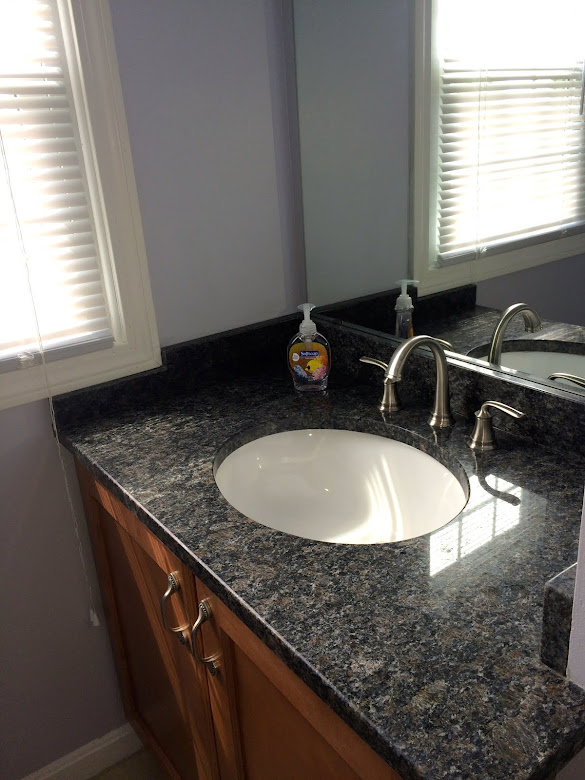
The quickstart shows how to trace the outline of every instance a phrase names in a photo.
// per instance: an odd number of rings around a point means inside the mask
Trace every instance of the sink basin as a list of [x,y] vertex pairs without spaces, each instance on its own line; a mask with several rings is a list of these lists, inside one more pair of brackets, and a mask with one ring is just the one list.
[[448,468],[434,458],[413,446],[382,436],[350,430],[324,429],[286,430],[255,439],[234,450],[216,467],[215,478],[220,491],[229,503],[248,518],[271,528],[308,539],[339,543],[366,544],[400,541],[432,532],[452,520],[466,505],[468,491]]
[[[501,366],[517,370],[540,377],[545,378],[556,372],[562,372],[585,377],[585,355],[562,350],[562,342],[557,342],[557,349],[538,350],[538,341],[520,343],[521,348],[514,350],[512,341],[507,344],[507,349],[501,353]],[[482,350],[474,350],[469,354],[483,360],[487,360],[489,349],[489,345]],[[559,379],[555,383],[568,385],[575,390],[576,385],[568,381]],[[579,344],[567,345],[576,350],[583,347]],[[521,347],[526,343],[530,345],[530,349]]]

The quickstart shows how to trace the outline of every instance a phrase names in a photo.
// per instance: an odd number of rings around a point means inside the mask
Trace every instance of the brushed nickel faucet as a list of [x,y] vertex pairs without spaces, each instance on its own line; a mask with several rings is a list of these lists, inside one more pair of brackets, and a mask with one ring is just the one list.
[[448,370],[446,357],[442,346],[437,340],[430,336],[420,335],[407,340],[397,348],[392,357],[385,375],[385,382],[394,383],[401,381],[404,363],[412,351],[419,346],[428,346],[432,353],[436,364],[436,381],[434,406],[428,423],[434,428],[444,428],[452,426],[455,422],[450,410]]
[[359,358],[363,362],[372,363],[385,369],[384,386],[384,395],[380,409],[384,412],[395,411],[399,408],[394,392],[394,387],[402,378],[402,371],[405,361],[413,350],[420,346],[427,346],[431,351],[436,361],[436,384],[434,405],[429,423],[433,428],[445,428],[454,425],[454,419],[450,410],[448,372],[446,356],[439,341],[429,336],[421,335],[405,340],[395,351],[389,364],[369,358]]
[[538,314],[530,305],[523,303],[518,303],[510,306],[503,312],[492,336],[488,358],[488,362],[496,364],[500,364],[501,358],[502,346],[505,330],[512,318],[518,313],[522,313],[524,320],[524,327],[527,332],[534,332],[542,327],[542,323]]

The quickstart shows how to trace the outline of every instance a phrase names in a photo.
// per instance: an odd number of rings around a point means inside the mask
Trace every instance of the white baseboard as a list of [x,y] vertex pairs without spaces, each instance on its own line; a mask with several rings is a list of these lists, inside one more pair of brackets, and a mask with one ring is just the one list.
[[127,723],[122,726],[89,743],[22,779],[23,780],[88,780],[106,769],[136,752],[141,748],[142,744],[130,725]]

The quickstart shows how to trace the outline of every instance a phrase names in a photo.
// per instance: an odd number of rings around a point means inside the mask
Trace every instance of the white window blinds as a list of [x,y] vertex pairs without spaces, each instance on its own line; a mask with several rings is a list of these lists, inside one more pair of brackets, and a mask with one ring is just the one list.
[[42,350],[48,359],[111,345],[113,341],[100,256],[104,241],[100,241],[91,204],[63,39],[60,31],[57,4],[49,0],[0,0],[0,372],[20,363],[23,352],[30,360]]
[[438,76],[437,265],[446,265],[565,237],[585,230],[585,124],[583,113],[585,42],[585,2],[581,0],[559,0],[535,3],[531,0],[439,0],[436,35]]

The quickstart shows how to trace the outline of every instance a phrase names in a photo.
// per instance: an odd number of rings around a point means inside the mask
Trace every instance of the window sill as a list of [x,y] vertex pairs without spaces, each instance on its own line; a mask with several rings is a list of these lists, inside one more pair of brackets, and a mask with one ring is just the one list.
[[110,349],[85,354],[71,358],[17,369],[0,377],[0,410],[5,409],[39,400],[63,393],[143,372],[161,366],[162,362],[159,348],[146,347],[133,348],[126,344],[119,344]]

